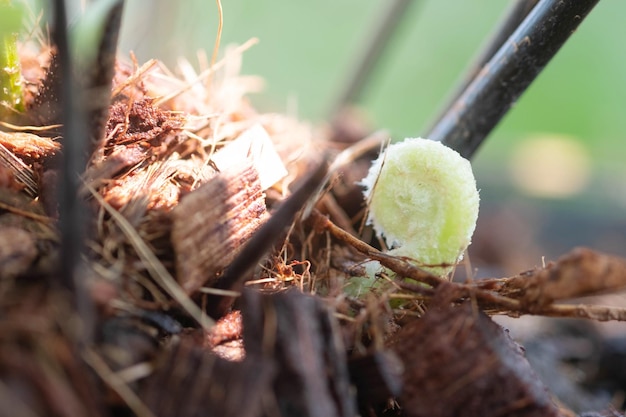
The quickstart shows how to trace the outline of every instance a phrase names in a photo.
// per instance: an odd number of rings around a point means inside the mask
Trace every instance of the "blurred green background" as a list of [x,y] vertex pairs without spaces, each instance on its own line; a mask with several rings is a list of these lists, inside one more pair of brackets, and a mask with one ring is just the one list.
[[[285,110],[288,99],[296,97],[300,116],[315,121],[323,120],[344,80],[348,70],[384,5],[385,0],[352,0],[304,2],[296,1],[228,0],[224,2],[224,21],[223,44],[242,43],[254,36],[262,41],[244,55],[244,72],[264,76],[268,86],[264,95],[256,100],[262,107],[273,110]],[[620,165],[616,147],[621,147],[626,129],[626,81],[626,55],[623,44],[626,39],[626,3],[620,0],[603,0],[495,132],[483,152],[503,151],[509,147],[506,138],[539,131],[571,134],[588,143],[595,158]],[[376,125],[390,128],[395,136],[417,135],[440,107],[462,72],[496,24],[510,2],[499,0],[473,0],[415,1],[373,80],[361,105],[368,111]],[[122,49],[135,51],[141,61],[155,56],[171,64],[179,56],[194,57],[197,49],[212,50],[217,23],[215,2],[208,0],[190,0],[183,2],[144,0],[128,0]]]

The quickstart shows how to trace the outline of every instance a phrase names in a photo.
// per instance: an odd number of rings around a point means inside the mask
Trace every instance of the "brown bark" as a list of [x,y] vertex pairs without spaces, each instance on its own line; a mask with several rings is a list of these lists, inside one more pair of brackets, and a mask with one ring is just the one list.
[[403,392],[398,400],[405,416],[415,417],[478,416],[483,417],[560,416],[559,410],[552,402],[547,391],[531,369],[519,346],[514,343],[505,331],[482,312],[474,308],[470,301],[454,307],[446,293],[446,286],[442,286],[425,316],[407,325],[392,338],[389,345],[403,361],[405,368]]
[[272,385],[275,408],[274,412],[267,415],[279,415],[283,417],[353,417],[356,413],[353,394],[350,385],[345,352],[337,327],[328,310],[319,298],[305,295],[294,289],[286,292],[269,295],[262,295],[257,292],[244,291],[244,305],[242,309],[244,322],[244,343],[247,355],[271,361],[278,370]]
[[265,209],[264,198],[256,170],[249,166],[243,165],[216,175],[207,183],[185,197],[172,212],[172,243],[176,256],[176,267],[178,280],[188,295],[204,285],[215,283],[219,275],[232,261],[242,246],[261,224]]
[[183,341],[180,345],[165,352],[157,363],[157,370],[144,383],[140,396],[154,413],[160,417],[256,417],[261,415],[263,397],[266,393],[266,388],[274,372],[270,362],[247,359],[242,362],[230,362],[192,345],[189,341]]

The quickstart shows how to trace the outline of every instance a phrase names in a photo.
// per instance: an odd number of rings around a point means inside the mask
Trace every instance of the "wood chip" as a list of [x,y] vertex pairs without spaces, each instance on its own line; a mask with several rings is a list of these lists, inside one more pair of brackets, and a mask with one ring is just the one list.
[[262,415],[262,401],[274,372],[270,362],[258,359],[247,359],[241,362],[231,362],[218,357],[183,340],[179,346],[164,352],[156,366],[156,372],[145,381],[140,390],[140,396],[151,410],[161,417],[185,417],[208,416],[233,417],[256,417]]
[[442,286],[425,316],[407,325],[392,338],[389,345],[403,361],[405,368],[403,391],[398,401],[405,417],[445,417],[462,416],[468,417],[523,416],[552,417],[560,416],[559,410],[552,402],[546,389],[532,370],[519,346],[513,342],[505,331],[482,312],[473,308],[470,301],[454,308],[445,294],[446,288]]
[[42,159],[55,153],[60,150],[60,144],[51,138],[43,137],[33,134],[20,132],[8,133],[0,131],[0,143],[10,151],[29,162]]
[[351,378],[357,389],[359,405],[363,408],[370,406],[377,406],[396,396],[400,395],[402,387],[402,379],[403,367],[402,363],[392,351],[376,350],[364,356],[351,358],[349,362],[349,367]]
[[261,225],[266,211],[264,199],[257,171],[249,165],[240,165],[218,174],[202,186],[181,199],[180,203],[171,213],[173,221],[171,238],[176,257],[176,267],[178,280],[187,293],[191,294],[202,286],[215,283],[219,275],[232,261],[241,247]]
[[275,407],[269,415],[279,415],[283,417],[352,417],[356,415],[354,392],[350,385],[345,353],[338,326],[321,300],[312,296],[305,295],[296,290],[264,295],[252,290],[244,290],[243,295],[244,302],[242,309],[246,357],[269,359],[274,363],[277,373],[272,384],[273,396],[276,402]]

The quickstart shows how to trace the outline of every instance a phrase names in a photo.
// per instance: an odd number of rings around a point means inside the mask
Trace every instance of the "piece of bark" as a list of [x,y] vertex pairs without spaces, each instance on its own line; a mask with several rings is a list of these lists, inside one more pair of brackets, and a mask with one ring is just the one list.
[[179,116],[155,106],[152,99],[142,98],[131,103],[119,101],[111,105],[106,128],[106,136],[110,138],[105,145],[107,152],[115,146],[142,143],[148,143],[155,148],[161,146],[167,141],[168,137],[180,129],[181,121]]
[[30,285],[19,291],[4,292],[2,313],[0,315],[0,326],[2,333],[0,340],[0,416],[19,416],[98,417],[108,415],[102,407],[101,394],[90,370],[81,359],[81,353],[69,337],[59,329],[59,323],[63,322],[67,323],[74,319],[61,304],[67,299],[58,293],[52,295],[42,286]]
[[4,279],[15,278],[27,272],[34,264],[38,255],[35,239],[31,234],[20,228],[8,226],[0,226],[0,278]]
[[121,172],[129,168],[138,164],[147,158],[145,149],[139,146],[133,146],[119,145],[114,147],[104,160],[97,164],[89,166],[85,174],[86,182],[94,186],[99,186],[98,182],[109,181],[117,176]]
[[[306,205],[320,188],[326,177],[327,165],[324,159],[304,178],[289,197],[282,202],[272,215],[255,233],[236,256],[229,267],[220,277],[214,289],[240,292],[249,278],[251,273],[267,253],[275,247],[279,238],[284,237],[287,230],[294,222],[299,213],[304,213],[307,209]],[[209,294],[206,300],[206,311],[208,315],[216,319],[225,315],[231,308],[235,297]]]
[[60,150],[60,144],[49,137],[44,137],[29,133],[19,132],[8,133],[0,131],[0,144],[27,163],[31,163],[35,161],[43,159],[55,154]]
[[242,334],[243,330],[241,313],[238,309],[229,313],[217,321],[215,325],[204,335],[204,347],[210,349],[214,354],[230,361],[241,361],[245,356],[245,352],[243,344]]
[[276,409],[267,415],[279,415],[283,417],[352,417],[356,415],[355,400],[350,384],[345,353],[338,327],[327,309],[319,298],[302,294],[295,289],[280,293],[265,295],[246,289],[243,294],[243,304],[242,308],[244,332],[244,344],[247,356],[264,358],[273,362],[278,371],[271,385]]
[[247,358],[241,362],[227,361],[204,350],[183,339],[179,345],[166,351],[157,363],[155,372],[143,382],[140,391],[140,396],[149,408],[160,417],[260,417],[263,413],[262,401],[274,373],[271,361],[258,358]]
[[474,309],[469,301],[454,307],[443,293],[447,290],[443,285],[425,316],[407,325],[390,340],[390,346],[398,355],[405,365],[404,388],[398,400],[404,416],[417,417],[477,416],[484,417],[526,417],[535,416],[540,417],[560,416],[558,409],[553,403],[547,390],[531,369],[520,347],[512,341],[506,332],[483,313]]
[[44,214],[41,201],[35,200],[22,192],[0,187],[0,278],[13,278],[24,275],[35,275],[50,273],[56,264],[58,253],[58,238],[52,220]]
[[403,367],[402,363],[396,355],[390,351],[378,350],[364,356],[349,359],[349,369],[351,378],[357,389],[357,398],[361,410],[377,406],[401,394]]
[[241,247],[261,225],[266,209],[257,171],[249,165],[242,165],[220,173],[196,190],[185,196],[172,212],[172,244],[175,252],[177,277],[181,285],[189,295],[204,285],[210,285],[216,281],[219,275],[232,261]]
[[217,321],[215,326],[206,334],[205,346],[209,348],[213,348],[223,343],[239,339],[242,337],[242,322],[241,311],[236,310],[229,313]]

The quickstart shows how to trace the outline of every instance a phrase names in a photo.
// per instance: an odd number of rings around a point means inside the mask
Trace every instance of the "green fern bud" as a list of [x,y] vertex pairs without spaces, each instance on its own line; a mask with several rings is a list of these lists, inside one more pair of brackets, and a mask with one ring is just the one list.
[[409,138],[402,142],[390,145],[372,165],[367,176],[361,183],[365,188],[364,194],[369,203],[368,222],[392,249],[389,254],[411,258],[423,268],[440,275],[447,273],[460,259],[470,243],[477,221],[479,205],[479,196],[470,162],[455,151],[437,142],[420,138]]

